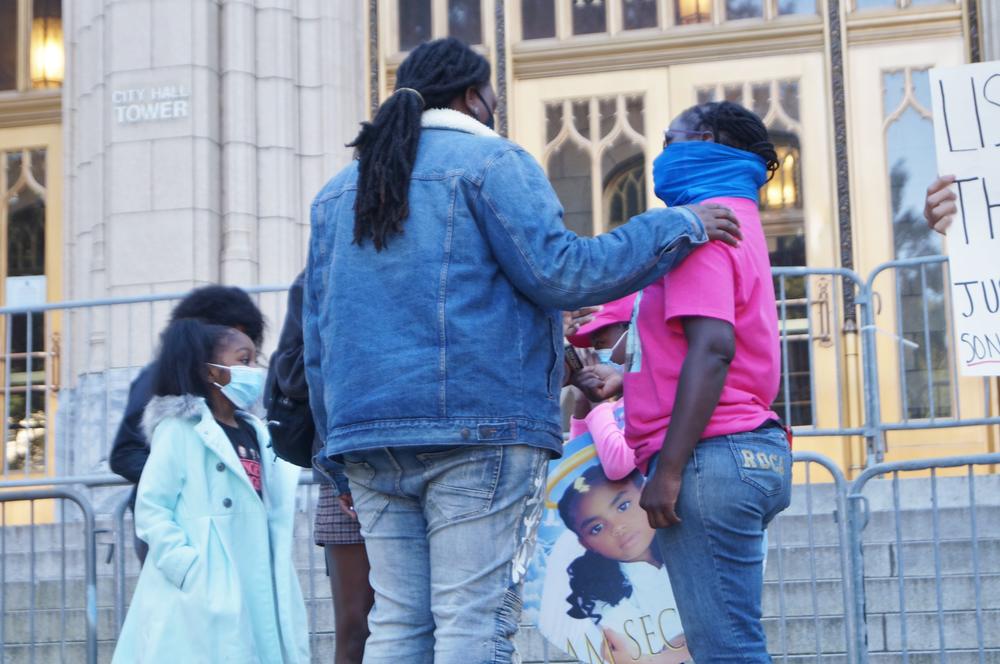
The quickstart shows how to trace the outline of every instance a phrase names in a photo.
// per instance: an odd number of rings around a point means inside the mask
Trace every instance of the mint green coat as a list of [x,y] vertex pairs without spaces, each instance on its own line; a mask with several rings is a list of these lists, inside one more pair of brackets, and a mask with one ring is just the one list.
[[155,397],[146,408],[143,421],[152,450],[139,484],[135,509],[136,534],[150,546],[113,658],[113,664],[186,664],[231,662],[235,664],[307,664],[310,658],[306,610],[292,555],[296,492],[300,469],[275,457],[269,449],[269,432],[260,420],[246,413],[238,414],[255,427],[262,454],[263,502],[253,489],[230,442],[201,397]]

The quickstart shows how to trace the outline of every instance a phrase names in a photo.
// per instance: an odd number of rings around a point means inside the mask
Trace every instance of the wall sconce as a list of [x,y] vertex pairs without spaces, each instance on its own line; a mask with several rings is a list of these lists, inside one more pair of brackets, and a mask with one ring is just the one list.
[[54,16],[36,16],[32,22],[30,68],[32,87],[37,88],[57,88],[61,86],[64,78],[65,70],[65,56],[61,18],[58,14]]
[[779,210],[798,207],[800,195],[797,184],[799,180],[798,150],[787,145],[777,144],[776,149],[780,167],[770,182],[764,185],[761,194],[761,201],[764,209],[771,210]]

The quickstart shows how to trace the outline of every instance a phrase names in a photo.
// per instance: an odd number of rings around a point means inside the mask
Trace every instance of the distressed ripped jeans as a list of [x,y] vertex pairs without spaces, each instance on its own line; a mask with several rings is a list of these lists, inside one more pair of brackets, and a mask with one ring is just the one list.
[[513,642],[521,611],[522,582],[542,512],[545,474],[550,452],[523,445],[434,448],[386,448],[345,455],[345,466],[371,565],[370,582],[375,592],[375,605],[369,617],[370,636],[365,647],[364,664],[506,664],[520,661]]
[[671,527],[657,530],[657,538],[670,579],[689,650],[697,664],[771,663],[761,620],[766,526],[791,503],[792,457],[784,430],[775,423],[767,423],[755,431],[706,439],[699,442],[685,468],[675,511],[682,521]]

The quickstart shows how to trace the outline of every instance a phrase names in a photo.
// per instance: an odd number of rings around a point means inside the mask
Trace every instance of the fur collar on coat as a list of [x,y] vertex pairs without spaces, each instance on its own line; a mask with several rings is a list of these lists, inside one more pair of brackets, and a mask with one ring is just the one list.
[[173,417],[200,420],[208,409],[207,403],[203,397],[192,395],[172,396],[154,396],[144,410],[142,420],[142,429],[147,440],[151,441],[156,427],[164,420]]

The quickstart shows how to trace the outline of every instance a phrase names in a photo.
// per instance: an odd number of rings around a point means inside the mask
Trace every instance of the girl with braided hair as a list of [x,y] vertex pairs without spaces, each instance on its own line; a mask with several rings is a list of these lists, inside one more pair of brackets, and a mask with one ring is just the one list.
[[737,248],[713,243],[697,249],[680,267],[644,290],[632,329],[637,331],[625,373],[626,437],[640,466],[650,470],[641,500],[662,552],[690,651],[696,662],[770,662],[761,620],[765,528],[791,502],[791,441],[771,407],[779,389],[780,361],[777,313],[767,246],[758,211],[759,190],[779,166],[764,123],[750,111],[726,102],[697,105],[678,116],[665,133],[664,150],[654,163],[655,192],[669,205],[712,202],[728,205],[740,219],[744,240]]
[[558,394],[563,381],[561,311],[609,301],[640,289],[680,262],[694,247],[715,238],[736,244],[739,231],[730,211],[718,205],[649,210],[607,236],[579,238],[563,226],[561,205],[537,161],[491,128],[497,103],[486,58],[456,39],[424,43],[409,54],[396,73],[396,89],[355,138],[356,160],[331,180],[314,200],[303,309],[304,352],[311,407],[323,448],[316,463],[343,462],[370,562],[375,599],[364,657],[365,664],[500,664],[512,661],[523,579],[541,509],[546,463],[562,447]]

